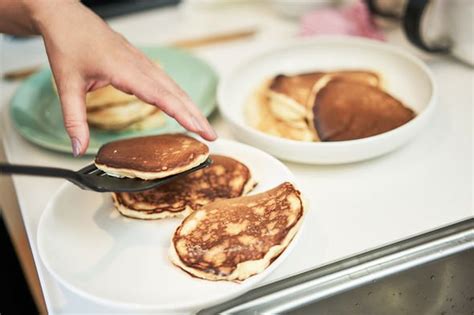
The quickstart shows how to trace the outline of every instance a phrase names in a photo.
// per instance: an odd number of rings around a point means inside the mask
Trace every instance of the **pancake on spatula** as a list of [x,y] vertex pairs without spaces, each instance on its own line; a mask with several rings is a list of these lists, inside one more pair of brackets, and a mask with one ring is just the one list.
[[309,121],[315,129],[319,137],[323,141],[338,141],[358,139],[364,138],[380,134],[396,128],[406,123],[415,117],[415,113],[401,102],[379,88],[358,82],[341,80],[342,79],[331,79],[316,92],[313,105],[309,112]]
[[189,170],[205,162],[209,155],[209,149],[205,144],[189,136],[182,134],[168,134],[161,135],[132,138],[111,142],[104,145],[100,148],[96,156],[95,163],[96,167],[112,176],[135,178],[150,180],[162,178]]
[[288,181],[270,190],[259,194],[231,199],[215,201],[190,214],[175,231],[170,249],[170,259],[174,264],[195,277],[210,280],[225,280],[239,282],[263,271],[287,248],[297,231],[302,221],[304,210],[302,198],[299,191]]
[[241,196],[252,190],[255,184],[248,167],[244,164],[232,158],[220,155],[211,155],[212,164],[208,167],[189,174],[157,188],[142,192],[136,193],[113,193],[113,198],[116,209],[124,216],[142,219],[159,219],[189,214],[191,211],[196,210],[216,200],[233,198]]

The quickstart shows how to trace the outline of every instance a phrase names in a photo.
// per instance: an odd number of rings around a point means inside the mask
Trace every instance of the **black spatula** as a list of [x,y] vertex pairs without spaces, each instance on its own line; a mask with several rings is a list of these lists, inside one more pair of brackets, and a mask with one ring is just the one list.
[[69,181],[83,189],[101,192],[135,192],[147,190],[165,184],[185,175],[208,166],[213,162],[208,158],[205,162],[193,168],[178,174],[155,180],[146,180],[126,178],[120,178],[111,176],[100,170],[93,164],[86,166],[78,171],[74,171],[66,169],[50,167],[42,167],[10,164],[4,163],[0,163],[0,174],[17,174],[38,176],[63,178]]

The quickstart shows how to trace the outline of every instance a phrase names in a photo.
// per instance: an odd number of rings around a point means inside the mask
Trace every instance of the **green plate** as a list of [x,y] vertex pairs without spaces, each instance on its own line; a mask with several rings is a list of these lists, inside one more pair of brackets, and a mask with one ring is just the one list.
[[[70,153],[71,147],[69,138],[64,128],[59,100],[52,87],[51,80],[51,73],[49,69],[45,69],[26,80],[18,89],[11,100],[10,114],[16,128],[21,135],[30,141],[48,149]],[[202,60],[188,53],[178,49],[159,47],[147,47],[142,49],[149,57],[159,60],[160,64],[173,79],[186,91],[205,115],[209,116],[216,106],[216,92],[218,77],[214,70]],[[122,138],[153,134],[159,134],[173,132],[179,132],[184,130],[179,124],[170,117],[166,116],[166,122],[162,127],[158,128],[140,131],[121,131],[117,132],[105,131],[91,128],[90,137],[90,143],[86,154],[95,154],[102,144]]]

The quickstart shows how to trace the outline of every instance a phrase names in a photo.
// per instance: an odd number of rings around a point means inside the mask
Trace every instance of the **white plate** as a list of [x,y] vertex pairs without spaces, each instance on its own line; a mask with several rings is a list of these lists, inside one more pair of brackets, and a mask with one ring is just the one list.
[[[267,53],[252,58],[239,66],[220,82],[218,90],[218,104],[220,111],[230,125],[233,132],[238,139],[268,152],[282,159],[298,162],[320,164],[333,164],[354,162],[378,156],[394,150],[414,137],[426,123],[433,112],[436,98],[434,81],[431,72],[422,61],[399,48],[384,43],[366,39],[347,37],[323,37],[315,39],[293,41],[273,49]],[[375,136],[357,140],[334,142],[306,142],[290,140],[268,135],[249,126],[244,120],[244,105],[254,89],[266,78],[281,73],[295,73],[316,70],[336,70],[340,69],[369,69],[382,74],[385,89],[417,112],[417,116],[405,125],[388,132]]]
[[[252,277],[240,284],[228,282],[213,282],[194,278],[171,264],[167,257],[171,236],[181,219],[169,219],[153,221],[144,221],[125,218],[115,211],[109,194],[105,194],[83,191],[68,183],[63,186],[50,201],[41,218],[38,229],[38,247],[40,256],[45,266],[56,279],[73,292],[103,304],[139,310],[174,311],[194,310],[224,301],[247,291],[257,284],[283,261],[295,245],[299,233],[284,253],[277,259],[262,273]],[[264,191],[286,181],[294,182],[292,174],[281,162],[261,151],[243,144],[227,140],[219,140],[209,145],[212,153],[227,155],[236,158],[250,167],[258,184],[253,193]]]

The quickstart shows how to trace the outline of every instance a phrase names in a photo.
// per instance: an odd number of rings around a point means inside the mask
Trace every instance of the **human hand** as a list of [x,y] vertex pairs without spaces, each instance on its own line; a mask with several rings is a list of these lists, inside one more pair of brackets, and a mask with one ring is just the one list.
[[155,105],[174,118],[187,129],[200,135],[207,140],[214,140],[217,136],[205,117],[201,113],[186,93],[161,69],[119,34],[115,32],[101,19],[77,1],[38,1],[30,7],[35,27],[43,37],[48,57],[58,90],[62,108],[65,128],[71,139],[74,157],[84,154],[89,144],[89,131],[86,118],[85,96],[88,92],[110,84],[116,88],[130,94],[133,94],[147,103]]

